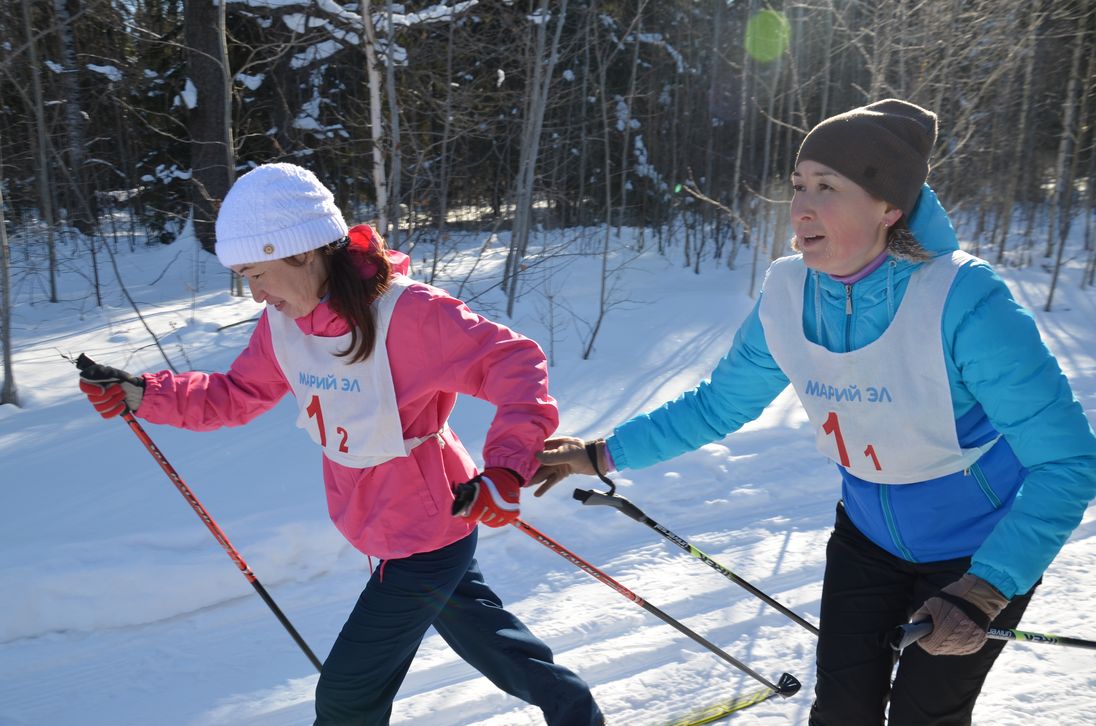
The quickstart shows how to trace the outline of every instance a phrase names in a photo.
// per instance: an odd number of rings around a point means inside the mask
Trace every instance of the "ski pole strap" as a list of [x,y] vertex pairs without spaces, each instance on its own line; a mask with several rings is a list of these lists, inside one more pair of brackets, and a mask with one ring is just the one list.
[[949,603],[963,612],[965,616],[974,623],[981,629],[987,629],[991,621],[990,617],[975,604],[961,597],[945,592],[941,591],[934,596]]
[[605,447],[605,439],[599,439],[585,443],[585,450],[595,472],[599,479],[608,486],[610,487],[609,495],[611,496],[615,493],[616,485],[601,469],[599,461],[599,447]]
[[468,509],[475,499],[476,489],[474,482],[481,479],[479,474],[470,481],[453,486],[454,501],[451,507],[451,514],[455,516]]
[[[913,643],[933,632],[933,622],[930,620],[916,623],[908,623],[897,627],[887,636],[886,640],[895,651],[900,652]],[[988,615],[974,604],[960,597],[944,592],[938,592],[934,597],[944,600],[961,610],[967,617],[981,629],[987,629],[990,623],[990,619]]]

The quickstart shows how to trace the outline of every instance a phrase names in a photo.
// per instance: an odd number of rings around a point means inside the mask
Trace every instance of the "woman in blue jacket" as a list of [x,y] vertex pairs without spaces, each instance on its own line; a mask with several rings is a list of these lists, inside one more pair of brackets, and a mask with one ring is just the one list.
[[[622,424],[593,448],[601,471],[650,466],[724,437],[755,418],[791,382],[806,410],[820,451],[839,466],[843,490],[829,544],[820,609],[816,691],[811,726],[881,725],[889,701],[889,724],[969,724],[975,701],[1003,641],[986,642],[986,626],[1010,628],[1018,623],[1042,574],[1078,523],[1096,491],[1096,438],[1055,359],[1042,342],[1034,321],[988,264],[961,251],[947,215],[925,181],[936,132],[936,114],[904,101],[888,99],[824,120],[805,137],[795,165],[791,217],[797,254],[773,262],[757,303],[709,379],[675,400]],[[594,463],[579,438],[550,439],[533,483],[542,483],[538,496],[569,473],[595,474]],[[932,619],[934,631],[902,654],[892,683],[894,654],[880,636],[901,623]]]

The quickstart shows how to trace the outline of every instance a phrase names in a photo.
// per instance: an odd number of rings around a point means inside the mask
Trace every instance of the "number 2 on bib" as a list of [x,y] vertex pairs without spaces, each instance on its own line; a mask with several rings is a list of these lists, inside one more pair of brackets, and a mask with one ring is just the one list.
[[[320,400],[317,395],[313,395],[307,408],[306,412],[310,418],[316,419],[320,441],[320,445],[326,449],[327,443],[326,429]],[[345,453],[349,451],[347,446],[348,432],[344,427],[336,427],[336,432],[341,435],[341,439],[339,443],[339,451]]]

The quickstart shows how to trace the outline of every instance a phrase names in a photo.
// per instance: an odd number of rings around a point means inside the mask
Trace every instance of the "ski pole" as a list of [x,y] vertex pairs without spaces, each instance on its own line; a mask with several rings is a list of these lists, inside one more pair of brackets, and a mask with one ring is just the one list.
[[[682,538],[650,518],[629,500],[616,494],[616,484],[600,470],[596,450],[592,444],[587,444],[586,451],[598,478],[610,488],[608,494],[591,490],[574,489],[573,497],[585,505],[605,505],[618,510],[627,516],[652,528],[664,537],[711,567],[807,629],[817,636],[820,632],[817,628],[720,564]],[[987,628],[987,639],[1015,641],[1096,649],[1096,641],[1013,629]],[[931,632],[933,628],[931,620],[917,623],[909,623],[896,627],[885,639],[893,649],[899,652]]]
[[522,520],[517,518],[512,524],[519,529],[581,569],[635,603],[664,622],[703,646],[724,660],[769,688],[773,695],[788,697],[796,693],[801,687],[800,683],[792,674],[784,673],[779,677],[779,685],[774,684],[694,631],[637,595],[606,574]]
[[[218,525],[142,427],[130,410],[126,409],[121,415],[145,447],[223,548],[258,594],[264,601],[318,671],[322,671],[322,664],[272,598]],[[82,354],[75,363],[81,371],[95,364],[90,358]]]
[[[779,602],[737,575],[685,540],[649,517],[641,510],[627,499],[615,494],[616,487],[613,481],[599,472],[597,476],[610,487],[608,494],[591,490],[574,489],[573,497],[585,505],[606,505],[619,511],[634,520],[648,526],[695,558],[705,563],[753,595],[774,608],[815,635],[819,634],[818,628]],[[596,457],[592,459],[597,470]]]
[[[1096,649],[1096,641],[1006,628],[996,628],[992,627],[987,629],[987,638],[997,640],[1026,642],[1050,645],[1056,645]],[[909,623],[899,626],[893,630],[888,639],[889,643],[894,650],[900,651],[933,631],[933,626],[931,620],[915,623]]]

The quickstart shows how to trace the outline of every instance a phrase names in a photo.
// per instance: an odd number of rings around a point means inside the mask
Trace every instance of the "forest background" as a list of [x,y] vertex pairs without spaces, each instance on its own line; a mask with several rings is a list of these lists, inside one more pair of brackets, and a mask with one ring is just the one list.
[[[347,219],[372,223],[413,259],[412,273],[538,340],[548,354],[564,432],[588,438],[693,386],[712,369],[754,301],[769,259],[788,252],[789,173],[804,132],[824,117],[891,95],[937,110],[941,126],[930,178],[956,225],[963,248],[993,262],[1020,302],[1031,309],[1091,421],[1096,422],[1096,145],[1096,0],[818,0],[762,3],[755,0],[466,0],[395,2],[0,0],[0,349],[0,463],[0,593],[0,724],[299,724],[310,720],[316,673],[124,426],[100,421],[77,390],[67,357],[82,352],[129,370],[224,370],[248,339],[246,323],[261,311],[210,253],[216,207],[235,177],[259,162],[292,161],[313,169],[334,190]],[[789,391],[734,437],[616,481],[638,505],[814,623],[835,496],[833,468],[815,453],[802,410]],[[207,435],[156,426],[151,433],[316,652],[325,655],[367,575],[367,562],[330,526],[312,442],[289,434],[297,409],[287,401],[247,427]],[[648,723],[750,686],[724,664],[534,541],[506,528],[481,532],[479,556],[504,601],[592,685],[606,712],[622,723]],[[813,685],[813,636],[624,517],[578,505],[564,493],[521,502],[528,520],[767,676],[792,672],[805,684],[797,698],[752,706],[740,723],[781,724],[805,721]],[[991,675],[974,718],[995,726],[1089,723],[1096,707],[1091,650],[1010,645]],[[396,722],[460,725],[538,723],[540,714],[483,680],[435,635],[425,640],[396,706]],[[1091,509],[1048,573],[1025,626],[1090,639],[1096,548],[1096,507]],[[492,407],[463,396],[452,419],[470,451],[480,451]]]
[[[589,357],[605,314],[615,303],[610,255],[653,248],[696,270],[750,264],[750,296],[768,259],[788,253],[788,174],[805,131],[827,116],[885,97],[903,97],[939,112],[941,127],[930,177],[972,252],[996,263],[1024,267],[1050,256],[1055,274],[1045,305],[1050,309],[1067,236],[1075,223],[1083,226],[1082,287],[1096,279],[1096,142],[1096,4],[1091,0],[825,0],[777,2],[707,0],[464,0],[411,2],[104,0],[1,0],[0,10],[0,224],[4,377],[0,403],[17,403],[8,324],[13,300],[58,302],[57,269],[91,248],[90,291],[115,281],[101,269],[123,245],[165,244],[194,239],[211,252],[216,208],[237,175],[259,162],[290,161],[312,168],[333,190],[348,219],[373,223],[394,247],[412,254],[418,278],[429,282],[456,255],[469,255],[466,232],[509,245],[499,280],[510,313],[518,296],[540,294],[550,315],[569,315],[538,263],[546,255],[589,255],[603,264],[599,312],[584,319],[583,357]],[[548,230],[562,243],[530,246],[530,239]],[[638,238],[619,234],[624,226],[641,229]]]

